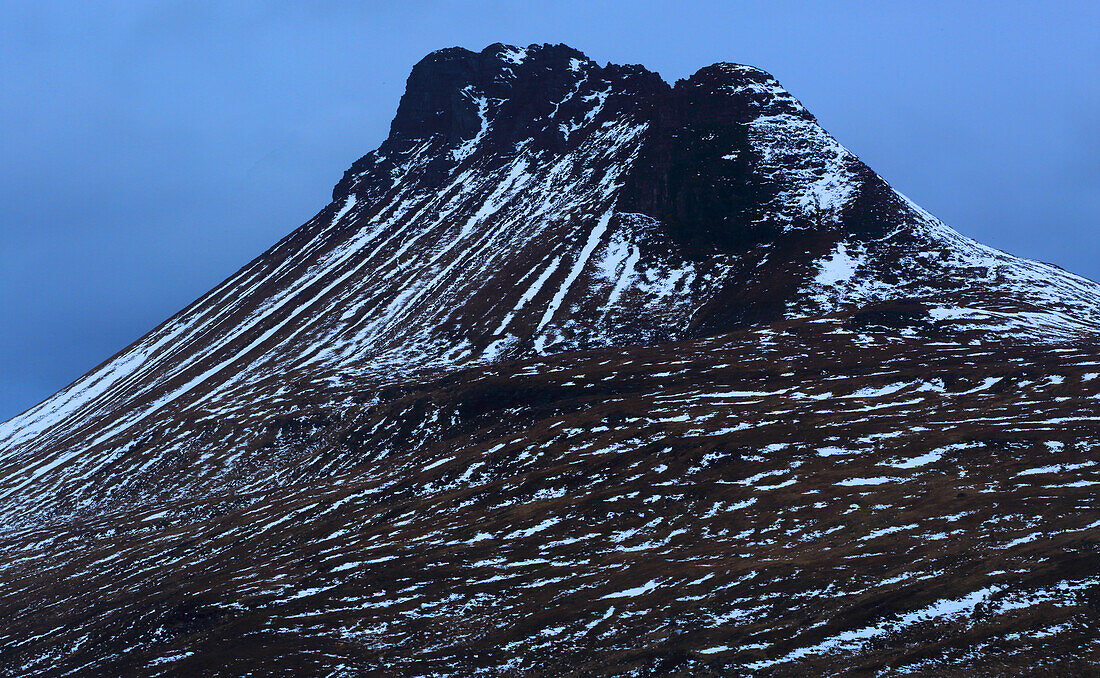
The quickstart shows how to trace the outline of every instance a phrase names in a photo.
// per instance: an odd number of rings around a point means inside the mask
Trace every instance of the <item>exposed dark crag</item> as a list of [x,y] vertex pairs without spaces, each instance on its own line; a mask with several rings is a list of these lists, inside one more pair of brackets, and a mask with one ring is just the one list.
[[1100,286],[1051,266],[1004,254],[965,239],[907,200],[832,138],[770,75],[752,67],[717,63],[674,85],[639,66],[599,66],[568,46],[442,49],[415,65],[387,140],[348,169],[322,212],[208,294],[68,388],[0,428],[0,670],[13,675],[1091,675],[1100,669],[1097,475],[1100,468]]

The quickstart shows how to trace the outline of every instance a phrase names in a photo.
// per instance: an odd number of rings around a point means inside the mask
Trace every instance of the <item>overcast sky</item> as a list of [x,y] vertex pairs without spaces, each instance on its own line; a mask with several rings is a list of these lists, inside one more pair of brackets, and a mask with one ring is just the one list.
[[769,70],[842,142],[901,191],[963,233],[1013,253],[1048,261],[1095,279],[1100,278],[1097,187],[1100,181],[1100,2],[591,2],[199,2],[62,2],[5,0],[0,12],[0,421],[35,404],[130,343],[239,268],[323,207],[346,166],[383,140],[411,66],[430,50],[457,45],[479,50],[488,44],[568,43],[600,62],[641,63],[672,81],[716,61],[748,63]]

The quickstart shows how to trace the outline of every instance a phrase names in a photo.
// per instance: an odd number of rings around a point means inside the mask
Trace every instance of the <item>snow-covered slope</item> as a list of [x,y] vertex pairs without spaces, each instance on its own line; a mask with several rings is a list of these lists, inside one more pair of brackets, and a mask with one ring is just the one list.
[[[831,479],[820,449],[856,456],[846,478],[808,489],[838,511],[841,493],[863,506],[879,493],[901,507],[912,497],[892,494],[904,482],[926,489],[941,480],[920,470],[907,482],[890,469],[923,467],[956,450],[989,449],[977,430],[959,443],[901,433],[918,424],[935,431],[987,416],[991,407],[1022,414],[1036,401],[1054,408],[1031,423],[1037,429],[1090,425],[1067,408],[1092,408],[1095,399],[1031,384],[990,401],[988,389],[1017,377],[994,370],[1014,361],[1035,366],[1046,353],[1084,389],[1100,326],[1100,285],[1050,266],[998,252],[961,236],[899,194],[822,129],[807,110],[763,70],[732,64],[711,65],[672,87],[640,66],[600,66],[568,46],[493,46],[479,53],[454,48],[430,54],[414,68],[387,141],[349,168],[323,211],[199,300],[63,391],[0,427],[0,534],[10,577],[48,556],[69,569],[50,581],[95,573],[101,558],[125,560],[135,581],[157,576],[154,561],[178,543],[158,533],[143,556],[98,540],[81,552],[87,524],[112,535],[133,520],[216,541],[234,533],[211,516],[227,515],[261,534],[289,521],[319,539],[316,521],[349,521],[321,506],[348,501],[338,483],[354,483],[369,497],[406,488],[387,501],[394,520],[496,481],[459,522],[431,528],[466,535],[440,541],[413,535],[379,549],[348,545],[340,568],[398,559],[408,543],[477,544],[479,516],[536,499],[580,501],[612,490],[643,504],[666,468],[680,468],[680,499],[691,493],[692,471],[659,459],[680,448],[704,468],[723,460],[713,483],[757,487],[778,470],[748,471],[766,461]],[[824,641],[811,633],[795,648],[767,642],[733,663],[760,669],[838,648],[870,648],[895,625],[940,617],[938,604],[970,610],[1014,586],[1009,582],[944,598],[843,625]],[[625,560],[599,596],[609,603],[587,629],[638,629],[648,648],[668,637],[667,623],[630,622],[616,602],[671,585],[668,572],[641,580]],[[232,569],[214,547],[189,561],[230,578],[204,591],[225,606],[240,604],[218,587],[233,580],[320,604],[322,592],[353,585],[341,578],[284,586]],[[631,535],[653,532],[641,554],[700,533],[694,512],[669,503],[647,523],[598,537],[627,549]],[[1027,440],[1039,469],[1052,454],[1069,487],[1092,473],[1092,431],[1050,437],[1057,450]],[[716,524],[703,530],[762,563],[777,558],[766,548],[801,549],[807,538],[796,529],[745,544]],[[587,538],[565,518],[545,524],[511,512],[496,527],[516,523],[509,544],[544,532],[562,545]],[[596,387],[613,410],[568,425],[538,407],[575,408],[570,389]],[[554,647],[558,636],[587,637],[569,623],[516,635],[513,655]],[[0,637],[27,666],[42,667],[61,645]],[[43,633],[32,621],[45,604],[45,579],[21,589],[26,634]],[[893,366],[880,373],[836,372],[817,355],[831,352],[857,365],[859,354]],[[706,387],[708,376],[763,363],[763,356],[791,372],[748,373]],[[748,489],[701,511],[706,521],[757,501]],[[788,423],[801,437],[798,446],[771,428],[768,410],[803,412]],[[871,508],[853,540],[902,527]],[[837,590],[794,575],[795,597],[820,602]],[[1015,502],[1017,482],[983,466],[983,483]],[[594,464],[587,482],[560,482],[556,464]],[[734,590],[748,573],[728,568],[699,578]],[[714,623],[741,618],[704,596],[694,598]],[[504,559],[489,569],[520,567],[533,552],[501,545]],[[955,361],[960,386],[931,373],[936,359]],[[70,641],[83,648],[110,616],[105,612]],[[1095,535],[1095,525],[1069,511],[1065,531]],[[906,577],[894,562],[873,586],[888,590]],[[837,431],[808,452],[815,419]],[[718,641],[697,656],[726,660],[737,650]],[[860,428],[882,408],[894,413],[872,433]],[[639,471],[604,473],[611,454]],[[822,533],[810,539],[806,554],[833,548]],[[1078,502],[1084,490],[1059,491],[1059,501]],[[121,660],[92,654],[88,666]],[[417,605],[451,605],[429,596]],[[993,515],[972,529],[993,529]],[[274,562],[285,556],[256,547]]]

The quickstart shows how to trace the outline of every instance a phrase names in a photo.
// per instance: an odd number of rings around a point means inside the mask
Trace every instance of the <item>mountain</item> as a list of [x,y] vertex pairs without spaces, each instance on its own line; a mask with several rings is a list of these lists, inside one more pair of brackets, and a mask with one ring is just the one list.
[[600,66],[569,46],[492,46],[478,53],[456,48],[433,52],[413,68],[387,139],[344,172],[329,206],[209,293],[56,395],[0,427],[0,665],[13,675],[783,675],[881,673],[932,675],[1089,675],[1098,670],[1100,411],[1100,285],[1050,265],[1010,256],[961,236],[904,197],[829,135],[769,74],[746,65],[714,64],[671,86],[641,66]]

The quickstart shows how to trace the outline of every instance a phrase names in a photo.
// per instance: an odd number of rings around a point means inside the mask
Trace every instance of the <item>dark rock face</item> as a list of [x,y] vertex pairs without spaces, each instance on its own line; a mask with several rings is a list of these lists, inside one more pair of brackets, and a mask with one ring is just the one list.
[[0,673],[15,675],[850,675],[887,670],[920,675],[1095,674],[1098,525],[1092,501],[1100,467],[1100,285],[1049,266],[998,252],[960,236],[899,194],[829,135],[770,75],[753,67],[717,63],[672,86],[640,66],[598,65],[568,46],[441,49],[415,65],[387,140],[344,173],[328,207],[209,293],[61,392],[0,427]]
[[475,136],[480,128],[479,109],[468,93],[472,90],[503,103],[501,119],[505,123],[495,130],[499,143],[516,142],[530,137],[536,122],[549,116],[556,101],[561,101],[580,80],[580,67],[571,66],[572,62],[587,63],[588,59],[581,53],[564,45],[548,46],[533,53],[519,64],[509,58],[515,49],[496,44],[478,54],[458,47],[431,53],[413,68],[391,129],[390,140],[398,144],[442,134],[446,143],[457,143]]
[[[598,66],[582,53],[564,45],[546,45],[522,50],[497,44],[478,53],[459,48],[441,50],[428,55],[413,68],[391,128],[391,134],[376,153],[386,155],[407,153],[414,145],[431,140],[451,149],[475,138],[494,156],[510,157],[520,143],[528,143],[533,150],[561,153],[576,149],[584,137],[563,131],[592,112],[591,100],[605,96],[599,113],[586,123],[602,123],[625,116],[647,120],[650,110],[670,87],[656,74],[635,66]],[[333,192],[336,201],[354,190],[364,190],[363,181],[353,182],[350,177],[369,170],[376,163],[376,155],[370,153],[353,166]],[[441,181],[456,160],[443,153],[428,183]],[[487,114],[494,121],[483,140],[478,135]]]
[[[484,143],[495,155],[508,157],[520,143],[529,142],[533,148],[558,153],[575,149],[582,137],[563,134],[562,121],[575,121],[591,109],[585,101],[605,93],[608,101],[593,121],[601,123],[626,117],[648,124],[648,136],[639,159],[626,179],[620,207],[662,220],[673,238],[694,249],[739,252],[774,239],[780,231],[768,206],[781,188],[760,167],[759,151],[748,142],[748,125],[765,116],[790,115],[816,125],[814,118],[765,71],[735,64],[715,64],[670,87],[656,74],[637,66],[597,66],[578,51],[563,45],[532,47],[522,62],[514,64],[516,49],[495,44],[478,53],[459,48],[439,50],[414,66],[387,141],[378,151],[384,154],[406,152],[417,143],[437,138],[446,148],[477,137],[486,111],[479,109],[478,96],[484,96],[494,110],[494,124]],[[354,190],[351,177],[372,167],[373,155],[355,164],[333,193],[337,201]],[[434,183],[443,180],[447,165],[444,153],[430,176]],[[787,215],[801,226],[812,226],[805,215]],[[855,160],[855,167],[873,174]]]
[[732,64],[715,64],[676,84],[672,91],[664,92],[654,107],[653,136],[628,184],[624,198],[627,207],[660,219],[679,240],[694,246],[739,252],[777,237],[779,230],[765,209],[780,188],[759,170],[759,152],[750,145],[747,124],[763,116],[785,114],[814,119],[790,97],[776,97],[777,82],[761,70]]
[[[700,254],[716,249],[738,253],[775,240],[783,229],[772,205],[782,187],[763,167],[759,151],[749,141],[750,125],[768,116],[791,116],[816,126],[816,120],[767,73],[752,67],[726,63],[709,66],[670,87],[656,74],[639,67],[597,66],[576,50],[562,45],[531,48],[523,61],[514,64],[516,49],[494,44],[478,54],[456,47],[431,54],[414,67],[386,143],[378,150],[382,153],[401,153],[423,141],[437,138],[445,148],[478,137],[485,111],[480,109],[477,96],[484,96],[494,110],[495,123],[483,143],[498,157],[509,157],[525,141],[533,148],[560,154],[576,148],[583,137],[563,134],[562,121],[575,121],[590,110],[585,101],[607,91],[608,103],[593,120],[600,123],[627,117],[648,124],[647,137],[639,159],[627,176],[619,207],[653,217],[664,223],[670,236]],[[869,190],[844,221],[870,235],[899,220],[896,207],[889,206],[889,187],[853,157],[851,171],[861,174]],[[802,230],[818,226],[824,215],[795,212],[783,216]],[[429,174],[431,184],[442,181],[450,167],[443,153]],[[337,202],[353,190],[347,176],[333,193]],[[350,169],[349,176],[369,169],[374,158],[369,155]]]

